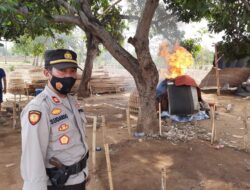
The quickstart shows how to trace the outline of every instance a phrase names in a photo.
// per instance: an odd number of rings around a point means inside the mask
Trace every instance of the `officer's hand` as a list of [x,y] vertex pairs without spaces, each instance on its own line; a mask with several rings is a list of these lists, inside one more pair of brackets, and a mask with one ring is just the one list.
[[87,185],[89,183],[91,179],[90,175],[89,174],[85,181]]
[[6,89],[4,89],[3,91],[4,95],[6,93]]

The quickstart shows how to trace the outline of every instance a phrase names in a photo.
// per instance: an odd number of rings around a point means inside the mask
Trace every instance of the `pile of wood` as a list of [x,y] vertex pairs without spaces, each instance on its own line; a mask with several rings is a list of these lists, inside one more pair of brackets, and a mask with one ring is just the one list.
[[13,94],[25,94],[25,88],[26,86],[24,80],[22,76],[22,73],[15,71],[13,72],[11,72],[8,77],[7,92]]
[[134,89],[131,93],[129,99],[129,106],[128,104],[130,114],[135,115],[137,115],[139,112],[140,107],[139,100],[139,95],[137,89]]
[[108,72],[101,70],[99,71],[97,71],[93,72],[91,79],[89,83],[90,90],[91,94],[95,94],[114,93],[119,93],[124,91],[128,84],[127,85],[126,78],[124,77],[120,77],[122,76],[117,77],[113,76],[109,76]]
[[28,71],[29,79],[27,83],[27,87],[29,92],[29,94],[31,94],[35,92],[35,89],[40,88],[44,88],[46,86],[47,82],[47,80],[43,73],[43,69],[41,68],[33,68]]

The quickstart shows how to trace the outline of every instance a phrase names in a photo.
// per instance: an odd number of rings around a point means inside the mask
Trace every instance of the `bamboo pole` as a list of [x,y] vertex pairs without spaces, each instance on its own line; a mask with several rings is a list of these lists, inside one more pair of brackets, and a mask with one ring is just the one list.
[[128,107],[126,110],[127,123],[128,131],[129,139],[131,136],[131,129],[130,116],[130,111]]
[[102,120],[102,134],[103,144],[107,143],[106,142],[106,123],[105,116],[103,115],[101,116]]
[[211,144],[213,144],[215,139],[215,135],[216,131],[215,126],[215,103],[210,103],[211,113],[211,126],[212,130],[211,139]]
[[244,106],[243,110],[244,116],[243,120],[244,128],[244,133],[245,131],[244,136],[244,149],[246,152],[248,148],[247,143],[248,130],[247,121],[247,116],[248,118],[247,113],[247,106]]
[[92,144],[92,160],[93,168],[93,172],[96,172],[96,130],[97,122],[97,118],[95,115],[93,118],[93,129]]
[[13,107],[13,129],[17,128],[16,127],[16,94],[14,94],[14,98]]
[[104,144],[105,152],[107,167],[108,177],[110,190],[113,190],[113,183],[112,176],[111,165],[109,151],[109,146],[108,144]]
[[166,190],[166,168],[162,168],[161,171],[161,190]]
[[217,91],[217,95],[220,96],[220,81],[219,76],[218,61],[218,57],[217,52],[218,54],[217,50],[217,46],[215,43],[215,64],[216,78]]
[[162,130],[161,117],[161,104],[159,101],[159,133],[161,137],[162,135]]

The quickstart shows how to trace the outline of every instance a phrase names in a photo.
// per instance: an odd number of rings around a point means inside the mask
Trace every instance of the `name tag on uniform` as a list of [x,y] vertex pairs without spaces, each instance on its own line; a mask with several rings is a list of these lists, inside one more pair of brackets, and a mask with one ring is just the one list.
[[62,114],[64,115],[61,115],[50,120],[50,124],[54,124],[67,118],[68,118],[67,114]]

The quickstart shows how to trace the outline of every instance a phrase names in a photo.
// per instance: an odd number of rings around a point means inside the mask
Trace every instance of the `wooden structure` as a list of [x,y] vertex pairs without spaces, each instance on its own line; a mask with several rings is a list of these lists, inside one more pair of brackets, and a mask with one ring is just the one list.
[[108,144],[104,144],[105,152],[107,167],[108,177],[110,190],[111,190],[115,189],[113,187],[113,181],[112,176],[111,165],[109,151],[109,146]]
[[95,94],[112,93],[119,93],[124,91],[127,86],[126,78],[121,76],[109,76],[108,72],[107,72],[103,70],[98,70],[100,71],[94,71],[92,74],[91,81],[90,79],[89,86],[91,94]]
[[22,98],[24,97],[21,96],[26,95],[26,90],[25,92],[26,86],[26,85],[23,78],[22,73],[14,71],[9,74],[7,88],[7,92],[13,95],[13,97],[7,99],[7,103],[3,105],[7,111],[7,109],[11,109],[13,114],[12,118],[13,120],[13,128],[16,128],[17,121],[19,114],[18,114],[25,105],[26,105],[27,101],[27,97]]
[[35,93],[35,89],[42,88],[42,89],[46,86],[47,82],[47,78],[44,76],[43,72],[43,68],[42,68],[36,67],[38,68],[33,68],[28,71],[28,73],[29,77],[27,83],[26,81],[26,85],[27,93],[29,94],[33,94]]
[[138,115],[139,111],[140,111],[140,107],[139,96],[137,89],[134,89],[131,93],[129,98],[129,102],[128,105],[129,113],[133,115]]

